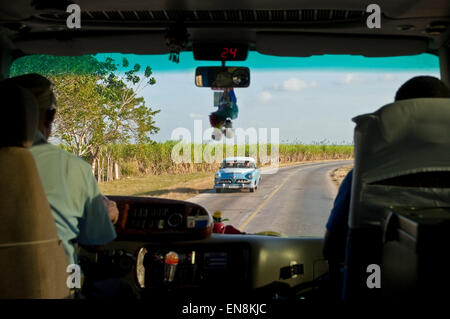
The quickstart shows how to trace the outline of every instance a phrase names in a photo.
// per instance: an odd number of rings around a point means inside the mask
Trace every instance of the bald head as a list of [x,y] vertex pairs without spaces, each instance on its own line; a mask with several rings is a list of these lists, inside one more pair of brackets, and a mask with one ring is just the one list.
[[7,125],[0,125],[0,147],[16,146],[23,147],[29,147],[33,144],[34,137],[38,124],[38,107],[37,102],[32,93],[27,90],[5,80],[0,81],[0,94],[3,114],[2,115]]
[[18,76],[4,80],[17,85],[28,90],[33,94],[37,102],[39,110],[39,119],[38,128],[44,136],[48,139],[50,135],[53,120],[55,115],[56,99],[53,90],[53,85],[50,80],[43,76],[38,74],[26,74],[24,75]]
[[15,84],[27,89],[31,91],[35,97],[38,103],[40,110],[44,110],[55,108],[56,100],[53,91],[53,85],[50,80],[43,76],[38,74],[26,74],[7,79]]
[[429,76],[418,76],[409,80],[402,85],[398,90],[395,97],[395,101],[418,98],[450,98],[450,91],[448,87],[439,79],[435,77]]

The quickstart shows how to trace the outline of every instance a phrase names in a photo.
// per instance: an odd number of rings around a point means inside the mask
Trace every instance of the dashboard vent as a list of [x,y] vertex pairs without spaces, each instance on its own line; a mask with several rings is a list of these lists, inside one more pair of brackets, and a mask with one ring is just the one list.
[[[198,23],[228,23],[233,24],[284,23],[302,23],[356,21],[360,20],[367,15],[365,11],[326,9],[291,9],[289,10],[187,10],[183,11],[175,10],[121,11],[114,11],[110,10],[102,11],[82,11],[82,21],[101,22],[121,22],[172,23],[182,20],[185,22]],[[51,20],[66,20],[68,13],[39,14],[40,19]]]

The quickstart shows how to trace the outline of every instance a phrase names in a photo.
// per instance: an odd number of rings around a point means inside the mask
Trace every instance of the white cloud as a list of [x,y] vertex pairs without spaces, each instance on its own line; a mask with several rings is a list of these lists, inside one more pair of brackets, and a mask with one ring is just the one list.
[[339,84],[346,85],[358,83],[361,83],[363,80],[361,76],[357,74],[353,73],[348,73],[344,76],[345,77],[337,82]]
[[270,85],[264,87],[264,89],[269,90],[280,90],[280,85],[277,81],[276,83],[274,83]]
[[303,80],[296,78],[290,78],[286,80],[281,84],[277,82],[265,87],[265,89],[269,90],[286,91],[299,91],[316,87],[317,85],[316,81],[307,82]]
[[271,100],[273,97],[271,93],[267,91],[262,91],[259,95],[259,100],[264,103],[265,103]]
[[363,75],[355,73],[346,73],[343,78],[340,79],[334,82],[337,84],[342,85],[363,84],[372,83],[373,81],[394,82],[398,80],[398,76],[395,74],[390,73],[376,74],[365,74]]
[[283,82],[283,90],[288,91],[299,91],[316,87],[317,85],[315,81],[308,82],[295,78],[289,78],[289,79]]
[[388,81],[394,81],[398,80],[398,77],[395,75],[391,73],[385,73],[387,74],[382,74],[379,78],[381,79],[379,80]]
[[203,114],[191,113],[190,112],[189,117],[195,119],[203,118],[204,116]]

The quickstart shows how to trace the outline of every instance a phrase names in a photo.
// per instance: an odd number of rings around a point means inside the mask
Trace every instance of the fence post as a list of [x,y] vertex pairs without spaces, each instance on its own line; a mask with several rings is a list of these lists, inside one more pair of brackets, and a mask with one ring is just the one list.
[[119,166],[117,162],[114,162],[114,179],[118,180],[120,179],[120,175]]

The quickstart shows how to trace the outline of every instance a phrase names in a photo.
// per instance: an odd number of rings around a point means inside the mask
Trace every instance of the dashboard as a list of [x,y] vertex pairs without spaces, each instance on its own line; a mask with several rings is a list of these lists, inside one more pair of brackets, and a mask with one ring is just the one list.
[[152,198],[117,196],[110,196],[109,198],[116,202],[120,213],[116,228],[118,240],[138,240],[157,239],[170,240],[181,239],[183,240],[196,238],[198,239],[207,238],[211,234],[213,225],[213,219],[207,210],[199,205],[192,203],[174,200]]
[[151,298],[169,293],[201,293],[206,294],[233,290],[242,293],[266,288],[276,284],[289,288],[296,289],[317,279],[327,271],[327,264],[322,255],[322,239],[309,237],[275,237],[244,234],[240,235],[212,234],[212,217],[206,209],[194,203],[165,199],[110,196],[118,205],[120,216],[116,226],[118,237],[100,252],[92,253],[83,250],[79,254],[80,264],[86,277],[94,280],[115,277],[123,278],[132,286],[138,298]]

